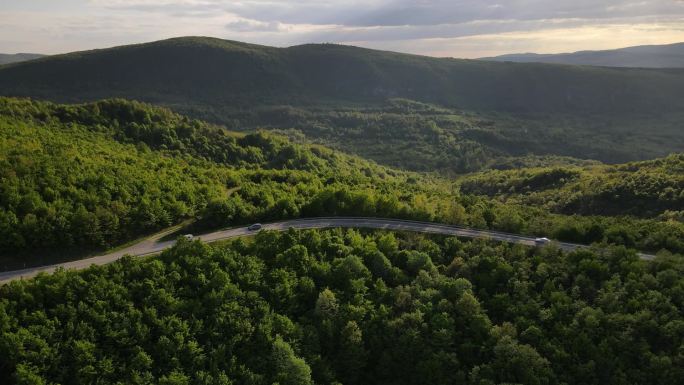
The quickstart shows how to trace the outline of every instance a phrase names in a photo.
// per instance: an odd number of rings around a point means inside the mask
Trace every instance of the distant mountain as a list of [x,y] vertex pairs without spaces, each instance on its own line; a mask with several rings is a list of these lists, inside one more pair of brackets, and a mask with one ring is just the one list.
[[658,68],[684,68],[684,42],[666,45],[648,45],[631,47],[619,49],[598,51],[581,51],[572,53],[554,54],[538,54],[532,53],[512,54],[483,58],[479,60],[507,62],[530,63],[534,62],[576,65],[585,65],[613,67]]
[[46,56],[41,54],[26,53],[8,54],[0,54],[0,65],[13,63],[26,61],[35,59]]
[[0,92],[7,96],[31,96],[63,101],[85,101],[109,97],[123,97],[167,104],[226,106],[264,104],[372,103],[398,97],[476,110],[523,112],[581,112],[585,113],[680,110],[684,109],[684,70],[646,70],[563,67],[541,64],[516,64],[426,57],[330,44],[313,44],[282,48],[269,47],[210,38],[187,37],[135,45],[52,56],[40,61],[31,61],[0,69]]
[[[684,134],[680,128],[684,117],[684,69],[645,69],[572,66],[531,63],[504,63],[419,56],[330,44],[312,44],[280,48],[202,37],[183,37],[143,44],[66,54],[0,67],[0,95],[24,96],[61,102],[82,102],[115,97],[133,99],[167,106],[179,112],[238,129],[272,128],[301,130],[310,139],[395,166],[420,169],[476,170],[494,156],[558,155],[609,162],[620,162],[662,156],[684,148]],[[386,102],[398,99],[411,102],[387,108]],[[407,155],[407,149],[421,154],[420,158]]]

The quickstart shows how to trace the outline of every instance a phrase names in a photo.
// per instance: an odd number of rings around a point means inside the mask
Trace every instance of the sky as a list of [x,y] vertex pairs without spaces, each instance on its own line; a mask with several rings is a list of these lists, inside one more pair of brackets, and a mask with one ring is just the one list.
[[145,42],[180,36],[208,36],[281,47],[307,43],[336,43],[441,57],[473,58],[523,52],[554,53],[617,48],[636,45],[684,42],[684,0],[363,0],[49,0],[0,0],[0,53],[30,52],[51,54]]

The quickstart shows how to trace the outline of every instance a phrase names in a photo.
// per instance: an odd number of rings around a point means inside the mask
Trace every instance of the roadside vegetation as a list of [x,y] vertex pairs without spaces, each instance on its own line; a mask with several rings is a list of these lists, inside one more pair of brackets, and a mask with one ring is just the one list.
[[[581,243],[606,242],[655,252],[663,248],[677,253],[684,251],[684,225],[671,213],[672,218],[609,216],[583,216],[555,214],[542,207],[533,207],[524,201],[507,202],[476,195],[477,191],[460,194],[458,185],[442,177],[395,170],[317,145],[296,144],[284,137],[267,133],[240,134],[148,105],[120,100],[110,100],[81,105],[61,105],[4,97],[0,102],[0,160],[3,181],[0,192],[0,267],[7,269],[35,265],[109,248],[188,219],[198,219],[191,231],[204,231],[258,221],[329,215],[390,217],[442,222],[540,236]],[[622,214],[634,214],[630,205]]]
[[[387,211],[410,210],[406,201],[416,193],[434,190],[437,185],[417,175],[396,172],[359,159],[343,155],[324,148],[295,145],[280,137],[262,133],[246,135],[234,133],[143,104],[114,100],[76,106],[57,105],[26,100],[3,98],[0,102],[0,159],[3,182],[0,188],[0,248],[7,257],[5,263],[31,262],[31,256],[16,258],[24,252],[41,252],[103,249],[180,222],[187,218],[203,217],[206,227],[228,225],[251,219],[273,219],[297,217],[305,204],[311,204],[315,198],[319,203],[328,192],[362,191],[368,196],[386,193]],[[423,179],[427,188],[419,187]],[[308,212],[317,213],[313,207]]]
[[79,272],[61,272],[0,286],[0,379],[4,383],[31,384],[65,383],[136,384],[480,384],[520,383],[525,384],[679,384],[684,376],[683,335],[684,264],[682,258],[662,256],[652,262],[641,261],[634,253],[618,247],[598,252],[586,250],[563,254],[553,248],[533,249],[520,246],[452,238],[336,229],[325,231],[260,232],[254,241],[211,246],[184,240],[157,258],[124,260]]

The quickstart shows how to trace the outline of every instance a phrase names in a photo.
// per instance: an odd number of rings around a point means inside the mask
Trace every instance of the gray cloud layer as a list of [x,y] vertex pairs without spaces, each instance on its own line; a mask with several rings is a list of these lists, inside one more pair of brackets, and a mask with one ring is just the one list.
[[246,20],[227,23],[226,29],[237,32],[278,32],[280,24],[332,25],[343,27],[312,34],[313,40],[336,41],[367,41],[455,37],[516,31],[525,31],[608,23],[626,23],[681,22],[684,18],[684,1],[680,0],[372,0],[363,2],[351,1],[305,1],[268,0],[224,1],[218,0],[168,1],[125,0],[110,7],[149,12],[164,12],[191,17],[202,17],[223,13],[235,15]]
[[[433,49],[440,45],[454,47],[461,46],[473,51],[478,43],[481,51],[499,41],[495,37],[513,33],[524,34],[517,42],[528,42],[529,49],[559,50],[558,44],[566,44],[569,37],[557,33],[555,47],[542,32],[557,30],[577,31],[576,39],[581,39],[581,30],[585,32],[586,48],[601,48],[610,44],[619,45],[649,42],[670,42],[678,39],[684,41],[684,0],[363,0],[63,0],[26,0],[0,6],[0,47],[17,45],[39,39],[53,38],[52,47],[61,39],[65,47],[78,46],[78,40],[89,49],[99,40],[108,44],[142,41],[185,34],[206,35],[277,45],[289,45],[310,42],[328,42],[351,43],[381,48],[399,49],[410,52],[444,55],[448,52]],[[495,36],[484,44],[482,36]],[[465,39],[473,37],[467,44],[458,39]],[[617,42],[615,37],[623,37],[624,42]],[[586,28],[597,28],[589,33]],[[453,39],[447,42],[439,39]]]
[[671,17],[675,15],[684,16],[684,1],[680,0],[404,0],[328,1],[251,0],[241,1],[206,0],[202,1],[157,1],[131,0],[115,2],[110,7],[152,12],[166,11],[170,13],[203,16],[208,13],[227,12],[253,20],[294,24],[330,24],[360,27],[383,26],[421,26],[439,24],[455,24],[483,20],[518,20],[565,19],[571,18],[595,20],[634,17],[663,16]]

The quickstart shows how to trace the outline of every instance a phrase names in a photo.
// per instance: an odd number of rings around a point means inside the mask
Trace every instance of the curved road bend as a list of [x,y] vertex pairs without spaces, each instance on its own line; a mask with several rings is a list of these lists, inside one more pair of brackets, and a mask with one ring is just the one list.
[[[534,246],[534,237],[524,236],[493,231],[472,229],[435,223],[393,219],[352,217],[333,217],[329,218],[296,219],[262,225],[263,230],[285,231],[290,228],[299,229],[316,229],[340,227],[347,228],[365,228],[449,235],[467,238],[484,238],[504,242],[516,243],[528,246]],[[52,273],[58,268],[71,269],[83,269],[93,265],[102,265],[110,263],[119,259],[125,255],[140,256],[158,253],[174,245],[176,241],[158,241],[174,229],[156,235],[134,245],[108,254],[69,262],[24,269],[4,272],[0,272],[0,285],[17,279],[34,277],[41,272]],[[205,242],[211,242],[254,234],[245,227],[239,227],[214,232],[194,237]],[[559,242],[553,243],[565,251],[570,251],[589,247],[585,245]],[[639,253],[640,259],[651,260],[656,256]]]

